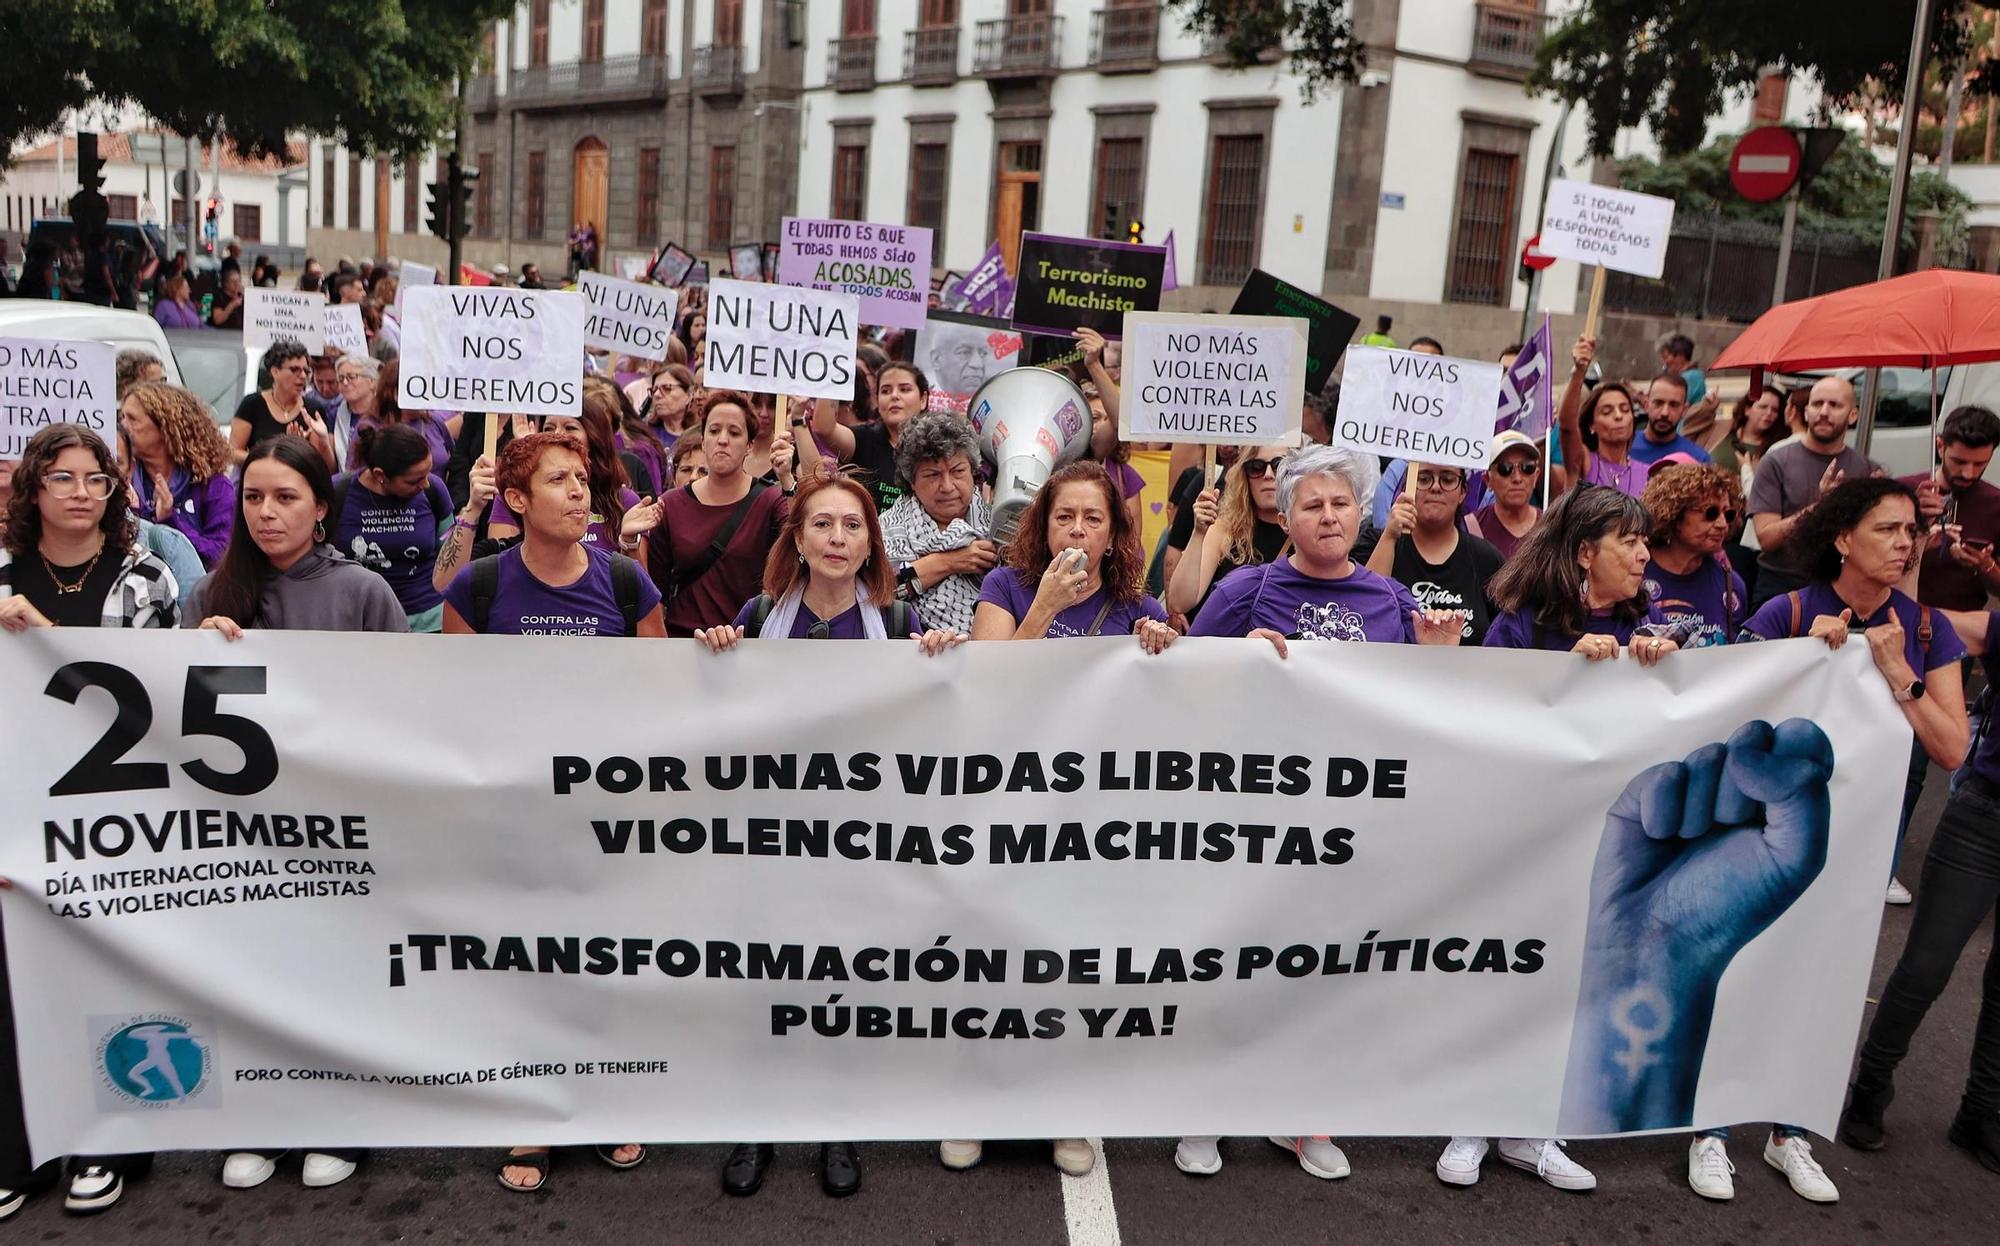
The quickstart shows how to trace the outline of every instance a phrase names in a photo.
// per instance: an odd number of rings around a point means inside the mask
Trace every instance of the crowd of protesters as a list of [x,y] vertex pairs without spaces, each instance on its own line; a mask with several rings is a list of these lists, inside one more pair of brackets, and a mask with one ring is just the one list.
[[[577,417],[486,416],[401,410],[396,399],[392,272],[309,267],[300,284],[376,308],[378,353],[318,361],[280,341],[223,436],[196,398],[130,358],[121,365],[120,452],[73,424],[43,429],[5,476],[0,626],[205,627],[233,639],[255,628],[693,638],[722,661],[746,642],[772,638],[882,640],[930,657],[965,642],[1101,637],[1161,654],[1181,636],[1245,638],[1291,660],[1299,643],[1329,641],[1535,649],[1650,665],[1687,661],[1679,651],[1791,637],[1862,643],[1915,740],[1899,844],[1931,763],[1962,771],[1927,860],[1909,940],[1869,1033],[1841,1132],[1859,1148],[1883,1146],[1894,1072],[2000,884],[2000,742],[1969,728],[1963,673],[1998,663],[2000,491],[1982,479],[2000,437],[2000,416],[1968,405],[1942,422],[1936,472],[1898,482],[1846,443],[1856,398],[1848,381],[1825,377],[1800,394],[1753,392],[1723,421],[1683,338],[1662,343],[1663,371],[1642,383],[1586,381],[1597,343],[1578,340],[1556,415],[1558,450],[1517,432],[1495,437],[1485,468],[1379,460],[1323,444],[1331,395],[1309,400],[1307,444],[1225,448],[1218,477],[1194,465],[1176,474],[1161,548],[1143,548],[1136,474],[1116,433],[1120,378],[1116,345],[1082,332],[1079,375],[1095,416],[1088,455],[1053,472],[1009,537],[995,531],[979,438],[962,416],[933,410],[923,369],[864,344],[850,399],[791,400],[703,386],[703,302],[687,298],[665,361],[594,357]],[[1973,1067],[1951,1138],[2000,1172],[2000,964],[1990,960]],[[0,1017],[0,1219],[58,1176],[29,1170],[8,1017]],[[110,1207],[149,1156],[71,1157],[66,1205],[79,1212]],[[1597,1179],[1554,1138],[1498,1139],[1498,1158],[1563,1190],[1591,1190]],[[1839,1198],[1802,1129],[1774,1124],[1762,1154],[1806,1200]],[[1724,1129],[1691,1140],[1688,1184],[1710,1200],[1733,1196]],[[1317,1179],[1348,1176],[1349,1157],[1327,1136],[1272,1137]],[[540,1191],[551,1179],[549,1148],[526,1145],[499,1159],[498,1181],[510,1191]],[[720,1179],[730,1194],[754,1194],[774,1156],[770,1145],[747,1141],[731,1151]],[[821,1185],[836,1197],[861,1188],[861,1148],[832,1140],[822,1145]],[[1491,1139],[1450,1138],[1435,1174],[1454,1186],[1478,1182]],[[251,1187],[273,1176],[277,1154],[241,1150],[220,1165],[225,1186]],[[359,1152],[307,1153],[305,1184],[334,1185],[365,1161]],[[1183,1136],[1174,1161],[1192,1176],[1222,1168],[1219,1138]],[[1078,1176],[1095,1163],[1089,1142],[1053,1139],[1056,1166]],[[939,1146],[945,1168],[978,1165],[983,1143],[957,1138]],[[644,1145],[609,1140],[595,1155],[617,1169],[644,1163]],[[163,307],[187,304],[184,273],[162,273]],[[1892,872],[1887,902],[1912,899]]]

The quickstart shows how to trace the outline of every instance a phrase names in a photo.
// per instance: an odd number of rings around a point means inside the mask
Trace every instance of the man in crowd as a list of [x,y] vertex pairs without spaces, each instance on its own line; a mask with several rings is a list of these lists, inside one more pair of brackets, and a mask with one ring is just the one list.
[[1861,452],[1846,445],[1847,431],[1857,406],[1852,383],[1838,377],[1824,377],[1813,385],[1807,402],[1804,433],[1797,439],[1783,443],[1765,454],[1756,471],[1747,506],[1761,550],[1754,606],[1803,586],[1809,581],[1804,557],[1790,545],[1800,521],[1817,504],[1821,496],[1845,480],[1865,478],[1873,473],[1874,466]]
[[1973,611],[1984,610],[1989,593],[2000,593],[2000,568],[1994,557],[1995,542],[2000,540],[2000,489],[1983,478],[2000,440],[2000,416],[1981,406],[1963,406],[1948,415],[1936,440],[1937,466],[1934,473],[1902,478],[1919,492],[1919,523],[1928,530],[1917,592],[1921,604],[1950,610]]
[[1663,371],[1678,373],[1685,380],[1687,409],[1680,431],[1686,435],[1699,441],[1706,441],[1708,432],[1713,428],[1719,405],[1718,399],[1707,390],[1704,373],[1693,365],[1694,342],[1686,334],[1672,333],[1659,340],[1658,349]]
[[328,284],[331,302],[335,304],[359,304],[365,299],[366,293],[359,274],[350,270],[339,270],[334,273]]
[[520,276],[520,287],[524,289],[541,289],[545,288],[538,264],[531,262],[522,264]]
[[1703,465],[1712,460],[1704,448],[1681,432],[1681,424],[1688,407],[1689,392],[1683,374],[1668,369],[1655,377],[1649,385],[1646,397],[1648,419],[1640,434],[1631,445],[1630,458],[1649,466],[1669,454],[1684,453]]

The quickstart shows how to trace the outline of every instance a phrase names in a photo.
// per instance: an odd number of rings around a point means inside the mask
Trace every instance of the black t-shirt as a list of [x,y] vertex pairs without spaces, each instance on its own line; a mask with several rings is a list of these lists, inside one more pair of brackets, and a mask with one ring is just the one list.
[[289,425],[275,417],[261,392],[252,392],[243,398],[233,415],[233,420],[247,423],[251,430],[248,447],[253,447],[266,440],[285,434]]
[[862,478],[873,493],[880,513],[885,513],[903,494],[906,488],[900,480],[894,450],[890,443],[887,429],[878,422],[853,426],[854,448],[850,463],[867,474]]
[[1391,576],[1409,589],[1421,606],[1432,609],[1469,611],[1471,617],[1460,639],[1462,647],[1479,647],[1495,612],[1486,594],[1486,586],[1506,561],[1494,545],[1482,539],[1461,533],[1453,553],[1439,566],[1425,561],[1410,534],[1397,539]]
[[[41,556],[33,551],[15,559],[12,566],[11,588],[54,624],[61,627],[99,627],[102,623],[104,605],[117,580],[123,559],[117,551],[107,547],[93,565],[87,562],[76,566],[56,566],[53,579]],[[73,591],[62,592],[57,585],[77,585],[81,577],[81,585]]]
[[[1253,517],[1253,547],[1257,553],[1259,563],[1268,564],[1275,561],[1283,549],[1287,538],[1281,525],[1267,522]],[[1188,617],[1192,621],[1224,578],[1242,565],[1232,560],[1225,552],[1219,561],[1206,593]],[[1204,540],[1216,539],[1216,531],[1212,527]],[[1184,508],[1183,514],[1190,513]]]
[[[1202,490],[1203,469],[1197,465],[1183,470],[1170,493],[1170,502],[1176,509],[1169,532],[1168,544],[1171,548],[1185,550],[1192,536],[1194,521],[1192,507]],[[1216,486],[1219,496],[1222,485],[1219,481]]]

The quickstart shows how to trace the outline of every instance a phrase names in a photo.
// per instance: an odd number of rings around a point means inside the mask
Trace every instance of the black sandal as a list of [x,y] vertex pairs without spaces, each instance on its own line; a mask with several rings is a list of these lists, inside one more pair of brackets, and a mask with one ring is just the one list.
[[[626,1170],[638,1167],[646,1161],[648,1154],[644,1144],[618,1144],[614,1145],[598,1145],[593,1149],[600,1160],[613,1169]],[[624,1146],[638,1146],[639,1152],[637,1156],[628,1162],[619,1162],[614,1157],[615,1152]]]
[[[507,1156],[502,1162],[496,1176],[503,1188],[516,1193],[529,1194],[535,1193],[545,1188],[550,1172],[550,1152],[545,1150],[523,1154]],[[538,1179],[534,1185],[515,1184],[506,1179],[505,1169],[519,1167],[533,1169],[538,1173]]]

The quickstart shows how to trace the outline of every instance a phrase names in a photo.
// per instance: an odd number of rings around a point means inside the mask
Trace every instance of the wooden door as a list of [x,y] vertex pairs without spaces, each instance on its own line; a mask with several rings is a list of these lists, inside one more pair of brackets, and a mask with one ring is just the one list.
[[1042,149],[1040,142],[1008,142],[1000,144],[995,199],[995,235],[999,243],[1003,260],[1010,275],[1015,274],[1021,233],[1038,231]]
[[608,215],[608,149],[604,143],[594,138],[585,138],[575,148],[573,216],[576,225],[587,223],[594,227],[598,243],[598,255],[603,256],[608,242],[606,227]]

